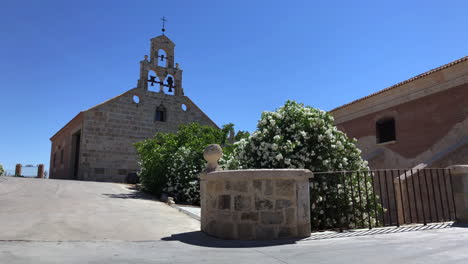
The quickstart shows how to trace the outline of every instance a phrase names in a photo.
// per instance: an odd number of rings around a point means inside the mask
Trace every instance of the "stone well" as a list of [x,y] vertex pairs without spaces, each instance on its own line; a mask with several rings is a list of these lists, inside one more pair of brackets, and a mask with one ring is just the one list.
[[293,169],[258,169],[254,170],[206,171],[201,174],[201,228],[203,232],[216,237],[224,239],[257,240],[266,240],[282,238],[301,238],[310,236],[311,232],[310,215],[309,180],[313,175],[309,170]]

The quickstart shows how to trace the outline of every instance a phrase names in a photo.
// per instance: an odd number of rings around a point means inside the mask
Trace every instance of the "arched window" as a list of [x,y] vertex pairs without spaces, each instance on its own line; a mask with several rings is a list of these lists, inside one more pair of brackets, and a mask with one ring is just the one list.
[[160,80],[154,71],[150,70],[148,73],[148,89],[149,91],[160,92],[162,88],[161,83],[160,85]]
[[169,73],[166,77],[164,82],[166,86],[167,91],[166,94],[171,94],[172,96],[175,92],[175,78],[170,74]]
[[157,57],[158,66],[163,67],[167,67],[167,56],[166,52],[162,49],[159,49],[158,52],[158,59]]
[[164,122],[168,121],[167,120],[167,114],[166,110],[164,106],[161,105],[156,108],[155,119],[155,121]]
[[388,118],[383,118],[377,121],[376,124],[376,133],[377,143],[384,143],[394,141],[396,140],[395,121],[395,119],[391,117],[386,117]]

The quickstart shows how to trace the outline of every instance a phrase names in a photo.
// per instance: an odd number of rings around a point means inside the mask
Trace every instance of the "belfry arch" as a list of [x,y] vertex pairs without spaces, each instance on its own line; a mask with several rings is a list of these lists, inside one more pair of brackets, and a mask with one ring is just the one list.
[[[184,95],[182,83],[182,70],[178,64],[174,62],[174,51],[175,45],[166,35],[161,35],[152,39],[151,40],[150,56],[145,55],[144,60],[140,61],[140,78],[138,82],[138,88],[146,90],[155,91],[154,89],[148,89],[157,84],[160,84],[160,89],[156,92],[172,94],[175,96],[182,96]],[[152,70],[155,73],[151,73]]]

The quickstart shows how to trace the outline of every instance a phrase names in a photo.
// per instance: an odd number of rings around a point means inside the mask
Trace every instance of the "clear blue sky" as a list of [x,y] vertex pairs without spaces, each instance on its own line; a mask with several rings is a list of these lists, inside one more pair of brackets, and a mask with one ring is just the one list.
[[290,98],[318,108],[328,110],[379,90],[423,72],[467,55],[468,39],[467,1],[292,1],[195,1],[191,0],[165,1],[29,1],[3,0],[0,11],[0,99],[0,161],[6,168],[13,168],[15,163],[49,164],[50,143],[49,138],[79,112],[135,87],[139,74],[139,62],[149,51],[149,39],[160,34],[162,15],[167,17],[167,34],[176,44],[176,60],[184,71],[184,87],[186,94],[196,103],[219,125],[230,122],[235,123],[237,129],[253,131],[262,111],[275,109]]

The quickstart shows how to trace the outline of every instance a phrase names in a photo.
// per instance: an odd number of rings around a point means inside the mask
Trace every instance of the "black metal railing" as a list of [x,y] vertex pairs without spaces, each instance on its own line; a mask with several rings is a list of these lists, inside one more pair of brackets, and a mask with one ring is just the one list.
[[385,226],[398,226],[406,224],[439,222],[452,221],[456,219],[456,211],[452,189],[452,177],[450,169],[395,169],[387,170],[346,171],[332,172],[314,172],[314,178],[310,180],[311,192],[311,217],[312,229],[317,231],[331,229],[340,230],[354,228],[369,228]]

